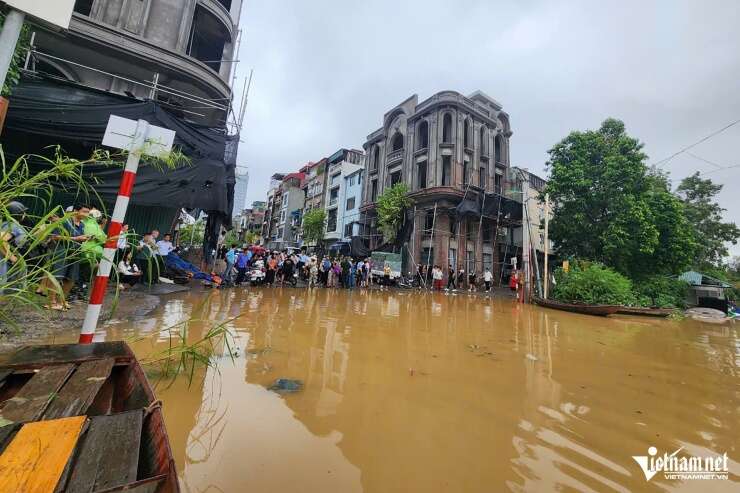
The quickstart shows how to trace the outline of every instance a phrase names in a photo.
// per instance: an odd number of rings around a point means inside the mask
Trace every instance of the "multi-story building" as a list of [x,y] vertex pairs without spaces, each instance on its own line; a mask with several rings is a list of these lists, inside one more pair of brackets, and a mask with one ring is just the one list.
[[39,29],[35,38],[35,69],[57,77],[106,91],[143,99],[153,99],[189,118],[196,119],[211,126],[223,125],[227,118],[232,93],[230,85],[238,36],[238,23],[243,0],[77,0],[69,29],[64,31]]
[[516,217],[515,206],[506,194],[509,163],[509,140],[512,134],[508,115],[497,101],[478,91],[467,97],[453,91],[443,91],[421,102],[415,94],[384,114],[382,127],[369,135],[364,146],[366,157],[364,185],[363,223],[366,229],[363,236],[370,237],[370,248],[380,247],[383,241],[376,228],[375,203],[379,195],[397,183],[405,183],[413,203],[412,210],[406,213],[407,227],[403,228],[396,246],[403,252],[411,252],[406,268],[411,269],[417,264],[435,264],[480,271],[484,268],[497,268],[501,251],[496,239],[500,228]]
[[263,243],[270,249],[280,249],[300,246],[302,240],[301,235],[301,224],[305,201],[304,189],[306,177],[306,171],[310,165],[305,165],[299,172],[286,174],[277,173],[272,176],[270,189],[268,195],[262,231]]
[[349,243],[353,237],[360,235],[360,208],[362,201],[362,185],[364,170],[363,166],[344,177],[344,191],[343,206],[341,216],[341,229],[343,232],[342,240]]
[[282,205],[282,191],[280,186],[286,174],[281,173],[276,173],[271,176],[270,184],[267,195],[267,200],[264,219],[261,236],[263,244],[267,244],[273,236],[277,234],[277,223],[279,219]]
[[[188,168],[157,170],[150,167],[139,169],[136,190],[129,205],[127,220],[136,230],[169,229],[179,216],[181,208],[204,210],[208,212],[207,243],[214,248],[220,230],[232,213],[232,198],[239,128],[232,107],[232,89],[242,0],[76,0],[68,29],[53,29],[28,19],[32,40],[19,85],[13,88],[14,104],[9,112],[3,136],[3,146],[7,156],[35,153],[46,154],[51,145],[58,145],[70,156],[87,160],[95,148],[100,148],[110,114],[134,120],[144,119],[152,124],[176,131],[175,145],[192,160]],[[118,178],[101,178],[95,186],[101,206],[112,208]]]
[[362,151],[354,150],[340,149],[327,159],[327,180],[325,201],[326,217],[326,228],[325,239],[329,242],[342,239],[345,235],[344,226],[345,210],[348,200],[353,209],[361,202],[361,189],[358,191],[355,186],[352,191],[357,195],[350,197],[347,193],[347,177],[363,170],[364,165]]
[[237,166],[235,177],[234,196],[234,202],[232,212],[232,217],[237,217],[246,207],[249,179],[249,174],[246,168]]
[[[546,215],[552,220],[552,206],[547,207],[540,197],[548,181],[524,169],[512,167],[516,180],[516,188],[522,195],[521,199],[525,205],[525,210],[523,214],[522,227],[512,229],[512,244],[515,248],[515,255],[520,254],[523,244],[523,228],[528,226],[531,248],[537,252],[539,262],[544,261],[545,247],[545,238],[544,225]],[[554,250],[552,240],[548,240],[548,251],[551,256]]]
[[295,173],[291,173],[285,176],[280,186],[281,192],[281,201],[277,220],[275,233],[271,237],[268,246],[274,249],[281,249],[289,247],[296,247],[300,246],[301,240],[301,233],[302,213],[304,206],[304,196],[303,187],[305,179],[305,172],[303,167],[300,172]]
[[253,238],[254,243],[260,243],[265,216],[266,208],[266,202],[262,201],[255,201],[250,208],[243,209],[239,215],[235,219],[235,225],[237,229],[238,235],[241,241],[246,241],[249,236]]
[[310,210],[315,209],[323,209],[324,205],[325,190],[327,178],[326,167],[327,159],[324,158],[315,163],[308,163],[306,174],[306,179],[304,187],[305,201],[304,214]]

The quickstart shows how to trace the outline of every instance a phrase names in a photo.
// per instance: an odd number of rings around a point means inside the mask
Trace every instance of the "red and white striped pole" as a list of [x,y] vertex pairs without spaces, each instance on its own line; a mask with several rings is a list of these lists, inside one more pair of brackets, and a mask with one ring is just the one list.
[[138,120],[135,134],[123,173],[116,201],[108,230],[108,237],[103,250],[103,255],[98,268],[98,272],[92,286],[89,303],[79,338],[79,344],[88,344],[92,342],[101,310],[117,246],[118,238],[120,234],[134,184],[141,154],[143,150],[149,126],[148,121]]

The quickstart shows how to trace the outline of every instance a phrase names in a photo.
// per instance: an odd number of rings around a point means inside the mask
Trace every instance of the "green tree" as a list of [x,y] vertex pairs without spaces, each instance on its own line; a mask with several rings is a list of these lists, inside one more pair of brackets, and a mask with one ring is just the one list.
[[245,242],[248,244],[253,245],[257,243],[259,239],[259,234],[254,231],[248,231],[245,236]]
[[224,237],[224,239],[223,244],[227,246],[227,247],[231,247],[231,245],[239,243],[239,239],[235,228],[231,228],[233,229],[227,231]]
[[740,230],[733,222],[722,222],[722,214],[725,210],[715,201],[717,194],[722,190],[723,185],[715,184],[709,179],[702,179],[698,172],[683,179],[678,187],[676,192],[683,202],[685,213],[694,230],[698,245],[698,249],[695,261],[695,266],[702,269],[721,266],[724,258],[728,256],[727,243],[736,244],[740,235]]
[[550,176],[545,192],[550,194],[554,217],[550,224],[550,234],[560,255],[597,261],[635,279],[654,274],[670,274],[680,271],[691,263],[695,248],[693,232],[685,217],[682,204],[670,191],[670,185],[666,177],[646,166],[642,143],[627,134],[623,122],[615,119],[606,119],[597,131],[574,132],[550,149],[548,164]]
[[303,217],[302,229],[304,241],[317,243],[324,238],[324,233],[326,214],[323,209],[313,209],[306,212]]
[[198,220],[194,223],[185,225],[181,228],[180,241],[181,244],[189,244],[199,245],[203,243],[205,232],[205,221],[201,220]]
[[386,242],[394,242],[404,219],[404,211],[412,205],[412,201],[408,196],[408,187],[403,183],[398,183],[393,186],[385,190],[383,194],[378,197],[376,203],[378,218],[378,226]]

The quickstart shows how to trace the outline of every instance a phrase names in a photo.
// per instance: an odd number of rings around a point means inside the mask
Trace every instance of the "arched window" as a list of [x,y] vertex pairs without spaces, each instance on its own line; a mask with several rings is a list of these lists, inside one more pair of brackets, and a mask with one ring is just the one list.
[[93,3],[94,0],[76,0],[74,6],[74,11],[83,15],[89,16],[91,12]]
[[495,138],[494,157],[496,162],[503,162],[501,136],[499,133]]
[[442,143],[452,143],[452,115],[446,112],[443,118],[443,122]]
[[391,143],[391,150],[393,151],[397,151],[403,149],[404,145],[404,140],[403,135],[399,132],[397,131],[393,137]]
[[427,148],[429,143],[429,126],[427,120],[423,120],[418,124],[417,143],[417,150]]
[[487,156],[488,154],[487,130],[485,126],[486,125],[482,125],[480,129],[480,154],[483,156]]
[[465,148],[471,148],[470,135],[470,120],[466,120],[464,124],[463,144]]

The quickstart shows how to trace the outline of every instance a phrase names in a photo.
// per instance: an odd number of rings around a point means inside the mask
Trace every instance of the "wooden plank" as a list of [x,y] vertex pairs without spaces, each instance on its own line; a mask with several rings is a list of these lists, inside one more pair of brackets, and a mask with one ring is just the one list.
[[137,477],[139,454],[143,420],[143,409],[117,414],[90,418],[90,425],[81,442],[75,463],[65,492],[90,492],[120,487],[136,481]]
[[42,415],[49,402],[62,386],[74,368],[73,364],[41,368],[23,387],[15,396],[7,400],[0,411],[0,425],[20,422],[35,421]]
[[18,430],[22,426],[18,422],[4,427],[0,427],[0,455],[10,442],[13,437]]
[[85,420],[83,416],[46,421],[25,424],[17,434],[0,457],[0,493],[25,492],[52,493],[72,453]]
[[43,420],[55,419],[68,416],[85,415],[101,387],[110,375],[114,362],[113,358],[95,360],[82,363],[52,401],[44,414]]
[[124,486],[97,492],[95,493],[115,493],[119,492],[132,493],[155,493],[160,485],[165,481],[166,477],[167,476],[162,475],[138,481],[134,483]]
[[129,361],[133,358],[133,354],[124,341],[114,341],[89,344],[84,345],[76,344],[43,345],[35,346],[26,346],[13,353],[7,360],[2,363],[3,367],[15,368],[20,367],[39,367],[62,363],[79,362],[97,359],[114,358],[118,361]]

